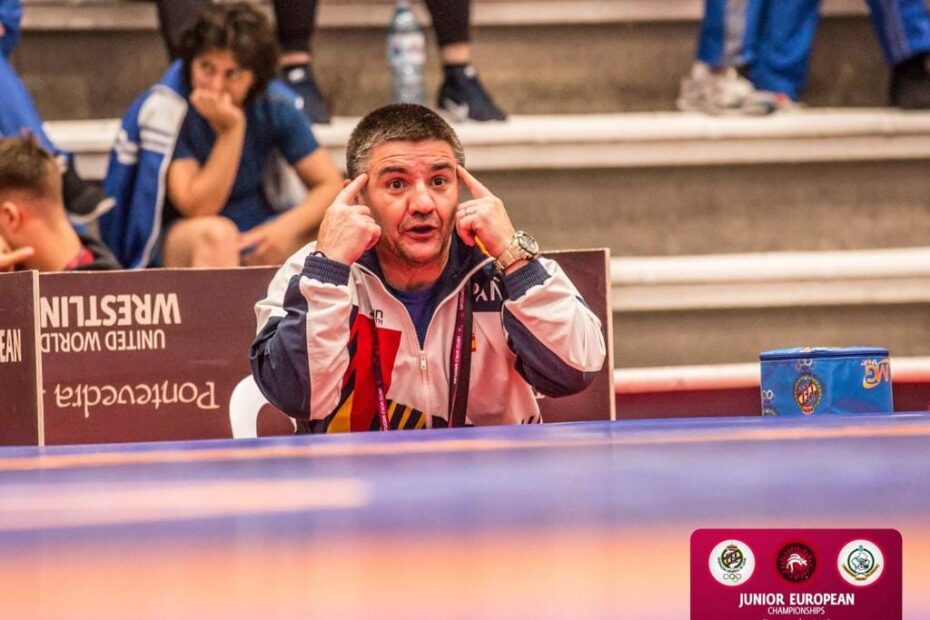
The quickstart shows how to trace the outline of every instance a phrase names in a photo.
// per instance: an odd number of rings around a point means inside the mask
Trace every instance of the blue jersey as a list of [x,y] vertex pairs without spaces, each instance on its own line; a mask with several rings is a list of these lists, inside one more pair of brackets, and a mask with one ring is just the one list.
[[[293,166],[316,149],[318,145],[303,114],[283,98],[272,94],[260,97],[246,107],[246,129],[241,158],[234,183],[226,203],[220,214],[232,220],[240,231],[246,231],[264,222],[275,213],[265,195],[262,184],[271,152],[276,148],[289,164]],[[174,160],[194,158],[204,166],[216,141],[216,134],[207,121],[191,106],[182,124],[173,156]],[[165,222],[170,223],[183,216],[169,203],[165,213]]]

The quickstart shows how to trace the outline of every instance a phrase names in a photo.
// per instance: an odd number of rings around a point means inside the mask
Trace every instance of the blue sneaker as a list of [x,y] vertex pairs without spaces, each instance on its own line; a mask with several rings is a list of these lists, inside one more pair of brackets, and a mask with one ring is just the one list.
[[332,121],[323,97],[315,81],[312,67],[308,64],[300,64],[282,68],[283,78],[290,88],[294,90],[298,96],[298,105],[311,123],[328,124]]
[[464,65],[453,67],[447,67],[445,80],[438,94],[438,108],[455,122],[474,121],[505,121],[508,115],[498,107],[484,88],[478,78],[477,70],[471,65]]

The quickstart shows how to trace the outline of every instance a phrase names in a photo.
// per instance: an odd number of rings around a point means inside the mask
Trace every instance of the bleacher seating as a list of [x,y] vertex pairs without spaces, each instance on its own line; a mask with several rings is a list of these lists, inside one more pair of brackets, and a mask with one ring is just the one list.
[[[703,0],[473,0],[475,57],[486,83],[504,108],[516,114],[569,114],[672,110],[679,80],[692,62]],[[15,59],[47,119],[105,118],[118,116],[137,93],[160,76],[166,59],[152,3],[129,0],[25,0],[24,37]],[[384,57],[384,30],[391,8],[391,0],[326,0],[320,3],[316,44],[317,74],[334,111],[354,117],[387,100],[388,86]],[[888,72],[874,38],[861,0],[826,0],[812,61],[811,80],[804,100],[816,106],[875,106],[885,103],[884,78]],[[430,46],[427,77],[431,90],[438,87],[437,55]]]

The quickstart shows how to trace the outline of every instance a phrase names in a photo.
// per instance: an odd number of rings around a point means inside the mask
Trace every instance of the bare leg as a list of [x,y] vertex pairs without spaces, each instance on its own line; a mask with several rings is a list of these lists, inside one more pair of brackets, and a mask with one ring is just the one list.
[[240,265],[238,247],[239,231],[230,219],[220,216],[211,216],[186,219],[179,221],[172,226],[165,239],[163,255],[165,267],[186,267],[209,268],[236,267]]

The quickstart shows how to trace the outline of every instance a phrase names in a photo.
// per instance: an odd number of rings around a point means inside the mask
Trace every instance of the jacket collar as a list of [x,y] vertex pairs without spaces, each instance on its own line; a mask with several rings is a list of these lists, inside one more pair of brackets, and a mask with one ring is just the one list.
[[[436,283],[436,300],[442,299],[458,287],[474,270],[488,259],[477,246],[468,246],[464,244],[457,234],[453,230],[450,248],[450,258]],[[357,263],[373,274],[386,285],[386,281],[384,277],[376,251],[372,248],[366,251],[359,259]]]
[[183,61],[176,59],[168,68],[159,83],[167,87],[177,94],[185,98],[190,94],[191,90],[184,69]]

